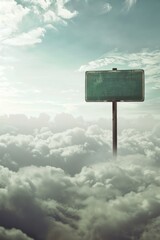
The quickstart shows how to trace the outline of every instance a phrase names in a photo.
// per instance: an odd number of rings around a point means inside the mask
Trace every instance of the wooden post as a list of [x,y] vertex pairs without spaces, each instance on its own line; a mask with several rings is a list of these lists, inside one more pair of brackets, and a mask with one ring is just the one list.
[[[118,102],[114,101],[112,103],[112,126],[113,142],[113,157],[115,157],[116,159],[117,155],[117,103]],[[117,68],[112,68],[113,71],[117,71]]]
[[112,126],[113,142],[113,156],[116,157],[117,155],[117,103],[118,102],[114,101],[112,103]]

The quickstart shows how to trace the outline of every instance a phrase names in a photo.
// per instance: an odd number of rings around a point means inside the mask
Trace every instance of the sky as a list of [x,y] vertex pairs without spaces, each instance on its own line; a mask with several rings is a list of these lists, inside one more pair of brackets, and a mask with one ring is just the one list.
[[[0,153],[0,240],[132,240],[160,240],[160,112],[159,108],[160,100],[160,46],[159,42],[160,34],[159,27],[160,17],[159,13],[160,5],[159,0],[51,0],[0,0]],[[134,103],[118,103],[118,156],[115,160],[112,155],[112,138],[111,103],[85,103],[85,70],[110,70],[114,67],[120,69],[145,69],[145,101]]]
[[139,115],[144,115],[153,114],[159,117],[159,63],[160,57],[159,34],[159,12],[160,2],[157,0],[152,1],[148,0],[114,0],[110,1],[98,0],[13,0],[0,0],[0,27],[1,31],[0,36],[0,102],[1,114],[25,114],[28,116],[37,116],[42,112],[54,116],[58,113],[64,112],[72,114],[75,116],[83,116],[87,119],[93,119],[101,117],[110,117],[111,104],[98,103],[91,103],[89,104],[85,102],[85,71],[102,69],[105,70],[110,70],[114,67],[121,69],[145,69],[145,103],[120,103],[118,107],[119,111],[119,115],[133,117]]

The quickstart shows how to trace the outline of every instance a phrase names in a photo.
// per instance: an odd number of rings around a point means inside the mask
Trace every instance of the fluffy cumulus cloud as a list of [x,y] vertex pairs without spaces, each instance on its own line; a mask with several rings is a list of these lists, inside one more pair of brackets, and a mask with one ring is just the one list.
[[[88,165],[96,162],[98,158],[105,162],[106,155],[110,156],[111,152],[109,144],[110,144],[110,132],[106,131],[104,132],[96,126],[91,126],[86,129],[81,128],[77,127],[58,133],[54,133],[47,128],[43,128],[34,132],[32,135],[26,135],[22,134],[14,135],[7,134],[0,136],[1,160],[1,164],[8,167],[13,170],[17,170],[21,167],[32,165],[41,166],[48,165],[63,168],[67,173],[74,174],[80,171],[84,165]],[[105,140],[108,139],[108,142]]]
[[[0,235],[1,239],[23,239],[46,240],[56,239],[67,240],[125,240],[133,239],[142,240],[159,239],[160,209],[160,196],[159,192],[160,188],[160,158],[160,130],[159,125],[151,131],[141,131],[133,129],[122,130],[119,136],[119,156],[116,161],[111,158],[111,132],[103,128],[98,125],[85,123],[76,118],[75,122],[71,117],[72,123],[64,128],[60,125],[56,131],[53,126],[49,128],[39,127],[29,134],[15,134],[15,132],[1,135],[0,140],[0,157],[1,161],[0,172]],[[59,115],[56,122],[60,122],[61,117]]]
[[25,0],[25,2],[30,2],[28,3],[34,4],[45,10],[46,9],[51,5],[51,0]]
[[[47,165],[62,168],[67,173],[73,175],[76,173],[80,172],[83,167],[110,160],[112,155],[111,142],[111,130],[103,126],[103,121],[99,122],[86,122],[80,118],[73,118],[72,115],[66,114],[60,114],[55,117],[54,121],[49,121],[48,115],[42,115],[37,119],[32,119],[30,122],[22,116],[16,118],[12,117],[8,119],[8,123],[6,118],[0,121],[2,126],[0,140],[0,162],[4,167],[8,167],[10,170],[17,171],[19,168],[32,165],[39,166],[43,166]],[[158,123],[151,118],[148,119],[157,126],[150,132],[151,125],[145,133],[141,130],[138,130],[137,123],[129,125],[128,128],[122,127],[118,137],[119,143],[119,156],[134,155],[136,152],[141,155],[146,157],[146,161],[152,161],[157,167],[159,163],[158,158],[160,151],[159,145],[160,143],[158,134],[159,130]],[[19,122],[24,122],[24,124],[18,129]],[[17,125],[13,126],[13,121],[17,121]],[[31,123],[37,129],[30,128]],[[10,121],[12,121],[12,125],[9,125]],[[65,124],[63,123],[65,118],[66,120]],[[139,119],[136,121],[144,121]],[[136,126],[137,130],[134,129]]]
[[[65,1],[63,0],[57,0],[57,10],[58,16],[59,16],[65,19],[70,19],[76,16],[77,15],[77,11],[76,10],[72,12],[70,11],[66,8],[65,7]],[[66,2],[68,2],[67,0]]]
[[26,15],[29,13],[30,9],[17,4],[16,1],[12,0],[4,0],[0,1],[0,27],[1,31],[0,36],[0,41],[2,41],[7,38],[18,30],[18,26]]
[[[45,32],[47,29],[49,23],[52,27],[56,23],[61,23],[66,25],[68,20],[76,16],[79,13],[75,10],[71,11],[65,6],[68,1],[58,0],[54,2],[49,0],[26,0],[22,1],[10,0],[2,0],[0,3],[0,30],[1,28],[0,37],[0,41],[2,45],[22,46],[27,45],[33,45],[41,42]],[[28,28],[24,30],[23,25],[29,20]]]
[[[78,9],[73,8],[77,5],[73,0],[58,0],[54,1],[48,0],[0,0],[0,30],[1,28],[0,37],[1,46],[5,45],[16,46],[33,45],[41,42],[45,32],[49,28],[56,29],[57,24],[61,24],[66,25],[69,20],[74,18],[79,14]],[[112,6],[109,2],[101,3],[95,3],[96,9],[100,14],[104,14],[109,12],[112,10]],[[136,2],[136,0],[125,0],[124,4],[128,11]],[[91,2],[87,4],[92,4]]]
[[1,227],[0,228],[0,239],[5,240],[33,240],[32,238],[28,237],[27,236],[27,235],[23,233],[19,230],[15,229],[11,229],[7,230],[5,228]]
[[[115,163],[110,163],[103,165],[97,165],[90,168],[85,167],[78,175],[72,176],[66,175],[63,170],[52,167],[32,167],[24,168],[15,173],[10,171],[5,168],[1,168],[1,176],[6,179],[1,187],[0,209],[1,217],[0,223],[3,228],[10,229],[18,229],[32,239],[56,239],[75,240],[112,239],[146,239],[153,234],[156,238],[159,224],[159,210],[160,204],[159,187],[160,183],[159,174],[159,169],[146,166],[143,168],[137,163],[133,163],[133,159],[124,159]],[[141,159],[144,164],[146,159]]]

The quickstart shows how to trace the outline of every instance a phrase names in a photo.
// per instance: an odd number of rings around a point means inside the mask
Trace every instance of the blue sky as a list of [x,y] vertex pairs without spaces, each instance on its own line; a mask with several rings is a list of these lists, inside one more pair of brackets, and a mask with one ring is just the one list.
[[160,100],[159,95],[160,88],[159,77],[160,68],[159,64],[160,60],[159,27],[160,18],[159,14],[160,4],[159,0],[112,0],[108,1],[100,0],[28,0],[1,0],[0,5],[0,51],[1,55],[0,60],[0,102],[1,114],[22,113],[28,115],[37,115],[44,112],[54,115],[60,112],[67,112],[77,116],[81,115],[87,118],[106,116],[106,112],[111,110],[110,104],[105,105],[102,103],[97,104],[93,103],[89,104],[84,101],[84,74],[86,70],[109,69],[116,67],[119,69],[129,69],[144,68],[146,77],[146,99],[144,103],[127,103],[119,104],[119,113],[126,116],[152,114],[159,116],[159,104]]

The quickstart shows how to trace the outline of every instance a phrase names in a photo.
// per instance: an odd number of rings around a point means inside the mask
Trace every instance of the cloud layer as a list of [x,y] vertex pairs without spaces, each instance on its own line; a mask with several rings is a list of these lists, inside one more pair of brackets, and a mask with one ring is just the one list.
[[[159,168],[160,164],[160,130],[159,125],[151,131],[145,132],[134,129],[127,129],[122,131],[119,137],[119,156],[116,162],[111,157],[111,132],[97,125],[78,124],[77,119],[77,125],[71,124],[69,128],[65,127],[57,128],[57,131],[42,127],[29,134],[16,134],[9,133],[0,136],[0,157],[1,161],[0,172],[0,237],[4,240],[10,239],[43,240],[59,239],[64,240],[121,240],[127,239],[149,240],[151,236],[155,239],[159,239],[160,203],[160,172]],[[60,122],[60,116],[56,118]]]
[[7,229],[21,229],[17,233],[23,232],[34,239],[68,239],[80,240],[106,239],[113,240],[134,238],[135,239],[148,239],[151,234],[156,237],[159,223],[159,210],[160,204],[159,187],[160,183],[159,174],[159,168],[145,166],[145,159],[140,158],[141,164],[136,163],[136,157],[132,159],[124,158],[116,163],[111,163],[103,165],[96,165],[91,168],[86,167],[77,175],[73,177],[68,176],[60,169],[52,167],[30,167],[19,170],[16,174],[1,166],[1,175],[5,181],[1,182],[0,209],[1,217],[0,224]]

